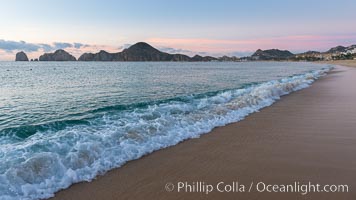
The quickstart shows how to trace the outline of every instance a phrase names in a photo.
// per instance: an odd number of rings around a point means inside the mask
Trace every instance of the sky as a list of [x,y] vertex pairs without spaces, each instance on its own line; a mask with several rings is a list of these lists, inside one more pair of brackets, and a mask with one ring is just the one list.
[[25,51],[31,58],[35,58],[45,52],[51,52],[60,48],[65,49],[77,57],[84,52],[96,52],[101,49],[111,52],[118,52],[137,42],[144,41],[163,51],[171,53],[182,53],[190,55],[196,54],[217,56],[222,55],[233,55],[240,56],[249,55],[258,49],[268,49],[273,48],[286,49],[296,53],[312,50],[325,51],[334,46],[341,45],[348,46],[356,43],[356,0],[350,0],[251,0],[158,0],[15,0],[0,0],[0,60],[13,60],[17,51]]

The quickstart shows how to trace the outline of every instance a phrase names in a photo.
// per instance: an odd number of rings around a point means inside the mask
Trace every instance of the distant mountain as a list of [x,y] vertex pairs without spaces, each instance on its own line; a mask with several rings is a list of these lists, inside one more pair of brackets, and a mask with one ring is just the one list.
[[85,53],[81,55],[78,59],[78,61],[120,61],[122,60],[118,54],[119,53],[110,53],[103,50],[102,50],[99,52],[94,54],[92,53]]
[[217,58],[209,56],[205,56],[205,57],[198,55],[193,56],[195,57],[190,58],[190,61],[196,62],[200,62],[213,61],[218,60]]
[[57,50],[53,53],[46,53],[42,55],[39,57],[39,61],[76,61],[76,58],[67,52],[61,49],[60,49],[58,50]]
[[316,51],[307,51],[307,52],[295,54],[295,57],[299,57],[306,56],[310,57],[311,56],[318,56],[322,54],[322,52]]
[[235,56],[230,57],[226,56],[221,56],[223,57],[219,57],[218,60],[221,61],[225,61],[230,62],[233,61],[231,62],[240,61],[240,59]]
[[333,54],[337,55],[338,54],[345,54],[352,53],[350,54],[356,53],[356,45],[351,45],[346,47],[344,46],[338,45],[340,46],[333,47],[329,49],[330,50],[324,52],[314,51],[309,51],[302,53],[297,54],[295,55],[304,56],[302,55],[306,56],[323,55]]
[[352,45],[347,47],[346,48],[346,52],[343,53],[349,54],[347,53],[356,54],[356,45]]
[[285,50],[273,49],[264,50],[258,49],[251,57],[252,60],[286,60],[294,56],[294,54],[289,51]]
[[27,58],[26,52],[25,54],[22,50],[20,53],[19,51],[16,55],[15,61],[29,61],[28,56]]
[[[220,61],[266,61],[270,60],[279,61],[289,60],[294,61],[310,61],[342,59],[352,59],[356,58],[356,45],[352,45],[347,47],[339,46],[334,47],[325,52],[311,51],[303,52],[305,53],[294,54],[287,50],[272,49],[264,50],[258,49],[253,55],[241,58],[224,56],[217,58],[210,56],[204,56],[196,55],[192,57],[182,54],[170,54],[159,50],[144,42],[139,42],[120,52],[110,53],[102,50],[97,53],[83,53],[78,59],[78,61],[180,61],[197,62]],[[60,49],[52,53],[46,53],[39,57],[39,61],[76,61],[76,58],[64,50]],[[16,55],[16,61],[28,61],[27,55],[23,52],[18,52]]]
[[143,42],[139,42],[126,49],[121,52],[122,57],[124,61],[190,61],[190,57],[180,54],[171,54],[162,52],[148,44]]
[[304,53],[301,54],[320,54],[322,52],[316,51],[308,51]]
[[314,61],[329,60],[352,59],[356,59],[356,45],[352,45],[347,47],[341,46],[337,46],[332,48],[325,52],[313,51],[309,51],[302,53],[294,54],[286,50],[273,49],[265,50],[258,49],[254,54],[249,57],[243,57],[239,59],[242,61],[252,61],[256,60],[258,61],[273,60],[280,61],[278,60],[303,61]]
[[[231,57],[225,56],[218,58],[213,57],[209,56],[205,56],[195,55],[193,58],[183,54],[170,54],[159,50],[144,42],[139,42],[120,52],[114,53],[110,53],[102,50],[97,53],[85,53],[81,55],[78,59],[78,61],[183,61],[196,62],[219,61],[239,61],[239,58],[235,57]],[[76,61],[76,58],[64,50],[60,49],[52,53],[46,53],[40,56],[38,60],[40,61]],[[16,61],[23,60],[29,61],[26,55],[24,52],[19,52],[16,56]],[[37,60],[35,59],[31,61]]]
[[340,53],[346,51],[347,48],[343,46],[337,46],[332,48],[326,52],[324,53]]
[[296,61],[300,60],[309,61],[319,61],[323,59],[322,53],[318,51],[307,51],[307,52],[296,54],[295,55],[291,60],[295,60]]
[[338,46],[331,48],[327,51],[323,52],[313,51],[309,51],[302,53],[297,54],[291,59],[297,61],[300,60],[312,61],[329,60],[337,60],[352,59],[356,58],[356,45],[351,45],[346,47],[342,46]]
[[86,53],[82,55],[78,58],[78,61],[210,61],[217,60],[217,58],[207,56],[205,57],[199,56],[197,55],[192,58],[186,55],[180,54],[171,54],[162,52],[148,44],[143,42],[139,42],[120,52],[116,53],[109,53],[103,50],[95,54],[91,53]]

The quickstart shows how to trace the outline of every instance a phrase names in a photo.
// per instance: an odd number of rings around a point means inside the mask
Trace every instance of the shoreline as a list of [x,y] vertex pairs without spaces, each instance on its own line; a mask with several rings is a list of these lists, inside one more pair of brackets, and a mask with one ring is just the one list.
[[350,67],[356,67],[356,60],[336,60],[332,61],[319,61],[316,63],[327,64],[338,65]]
[[[242,121],[219,127],[197,139],[190,139],[171,147],[154,152],[137,160],[131,161],[119,168],[112,170],[89,183],[85,182],[75,184],[64,190],[57,192],[53,199],[207,199],[234,199],[238,198],[247,199],[270,199],[303,198],[297,193],[220,193],[215,191],[207,195],[199,192],[188,193],[175,191],[171,192],[164,191],[167,182],[177,183],[178,181],[214,183],[222,181],[229,183],[236,181],[247,185],[252,181],[263,181],[267,183],[287,184],[296,181],[310,181],[323,184],[350,184],[351,188],[349,193],[312,193],[305,197],[316,199],[348,199],[355,196],[352,189],[356,186],[354,175],[356,171],[356,164],[353,160],[353,153],[355,149],[356,135],[351,135],[356,128],[353,123],[356,119],[356,104],[354,100],[356,95],[352,88],[356,81],[353,77],[356,73],[356,69],[340,66],[335,69],[327,76],[321,78],[308,88],[284,96],[274,104],[248,116]],[[340,64],[334,62],[328,64]]]

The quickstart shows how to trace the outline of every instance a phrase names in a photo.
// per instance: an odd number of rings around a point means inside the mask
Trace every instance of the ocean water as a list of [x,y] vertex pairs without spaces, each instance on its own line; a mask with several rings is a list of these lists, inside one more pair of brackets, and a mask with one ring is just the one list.
[[308,87],[315,80],[331,69],[328,65],[305,63],[275,62],[257,62],[235,63],[214,62],[202,63],[154,62],[0,62],[0,199],[38,199],[52,197],[56,191],[67,187],[76,182],[92,180],[96,175],[121,166],[128,161],[139,158],[154,151],[171,146],[190,138],[196,138],[216,127],[241,120],[248,115],[272,104],[282,96],[294,91]]

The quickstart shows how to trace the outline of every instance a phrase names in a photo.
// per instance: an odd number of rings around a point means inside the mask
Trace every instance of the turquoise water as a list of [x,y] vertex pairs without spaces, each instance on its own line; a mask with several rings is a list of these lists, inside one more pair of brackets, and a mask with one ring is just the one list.
[[232,63],[215,62],[203,63],[155,62],[7,62],[0,62],[0,199],[34,199],[51,197],[55,191],[79,181],[91,180],[98,174],[121,165],[130,160],[138,158],[153,151],[176,144],[181,141],[210,131],[214,127],[241,120],[247,115],[273,103],[281,96],[308,86],[317,78],[329,69],[329,66],[308,63],[260,62]]

